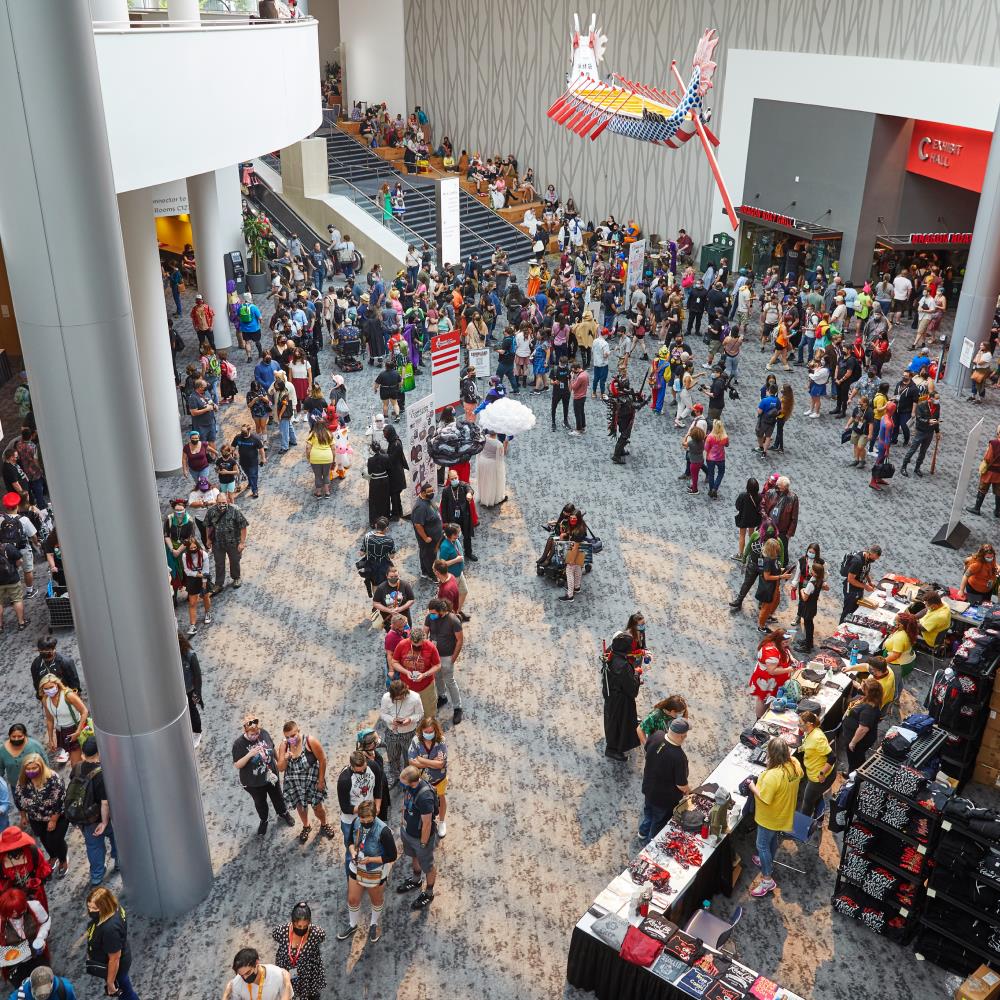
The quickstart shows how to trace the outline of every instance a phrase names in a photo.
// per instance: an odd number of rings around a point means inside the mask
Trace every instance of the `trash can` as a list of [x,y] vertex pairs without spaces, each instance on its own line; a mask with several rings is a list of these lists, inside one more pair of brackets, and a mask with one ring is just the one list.
[[711,243],[703,245],[700,256],[699,269],[703,274],[710,265],[717,269],[723,257],[727,258],[732,266],[735,242],[734,238],[723,232],[714,235]]

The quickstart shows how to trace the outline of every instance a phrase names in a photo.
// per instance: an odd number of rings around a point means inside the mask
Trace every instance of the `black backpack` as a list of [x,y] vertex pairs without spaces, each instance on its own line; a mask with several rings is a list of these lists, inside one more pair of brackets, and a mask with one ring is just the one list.
[[859,552],[848,552],[843,556],[840,568],[840,575],[846,579],[848,577],[850,570],[850,563],[857,557],[863,555]]
[[101,805],[94,793],[94,780],[101,772],[101,767],[97,767],[84,776],[82,772],[82,764],[78,764],[73,767],[65,794],[63,811],[68,821],[79,826],[99,822],[101,814]]
[[3,513],[0,517],[0,544],[9,544],[20,550],[25,549],[28,544],[20,518]]

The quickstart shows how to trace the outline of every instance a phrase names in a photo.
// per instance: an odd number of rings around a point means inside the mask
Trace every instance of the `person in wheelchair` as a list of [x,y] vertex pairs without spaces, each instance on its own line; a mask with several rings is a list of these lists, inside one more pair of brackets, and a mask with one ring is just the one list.
[[544,526],[545,530],[549,533],[542,555],[536,562],[537,568],[544,568],[551,563],[555,546],[555,539],[567,537],[569,528],[569,519],[574,515],[582,518],[582,513],[578,511],[574,504],[570,503],[565,504],[559,515]]

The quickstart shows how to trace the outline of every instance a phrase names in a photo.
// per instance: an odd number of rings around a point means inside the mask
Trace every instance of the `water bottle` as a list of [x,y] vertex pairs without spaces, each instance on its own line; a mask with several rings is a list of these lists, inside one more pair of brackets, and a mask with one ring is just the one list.
[[850,664],[852,667],[857,665],[860,660],[860,652],[856,642],[852,642],[850,649]]

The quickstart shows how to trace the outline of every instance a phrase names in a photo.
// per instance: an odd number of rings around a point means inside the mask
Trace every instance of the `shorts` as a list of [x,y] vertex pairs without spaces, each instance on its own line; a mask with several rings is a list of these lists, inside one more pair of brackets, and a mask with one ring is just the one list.
[[456,581],[459,595],[464,598],[468,596],[468,589],[463,572],[458,576]]
[[[357,875],[354,870],[348,869],[348,876],[350,880],[358,881]],[[378,886],[384,886],[387,881],[387,877],[383,876],[378,883]],[[366,883],[362,883],[362,888],[369,889],[375,887]],[[383,867],[389,867],[388,865]]]
[[851,438],[852,445],[857,446],[868,439],[867,433],[860,433],[852,431]]
[[26,574],[32,572],[34,567],[33,551],[30,546],[25,548],[20,550],[22,562],[21,570]]
[[809,388],[809,394],[813,397],[825,397],[827,393],[827,387],[826,383],[821,384],[812,382]]
[[448,788],[448,779],[446,776],[436,784],[432,784],[432,786],[440,798],[441,797],[445,796]]
[[24,596],[24,586],[19,580],[14,583],[0,585],[0,609],[6,604],[21,602]]
[[58,749],[64,750],[68,752],[81,749],[75,735],[77,727],[74,725],[68,727],[56,729],[56,742]]
[[233,481],[226,483],[220,481],[218,487],[220,493],[234,493],[236,486],[235,479]]
[[204,581],[202,577],[198,577],[184,576],[185,589],[189,597],[196,597],[202,595],[204,588]]
[[421,872],[427,875],[434,867],[434,852],[438,838],[435,830],[431,836],[426,847],[421,844],[419,837],[412,837],[401,826],[400,834],[403,845],[403,852],[405,856],[415,859]]

